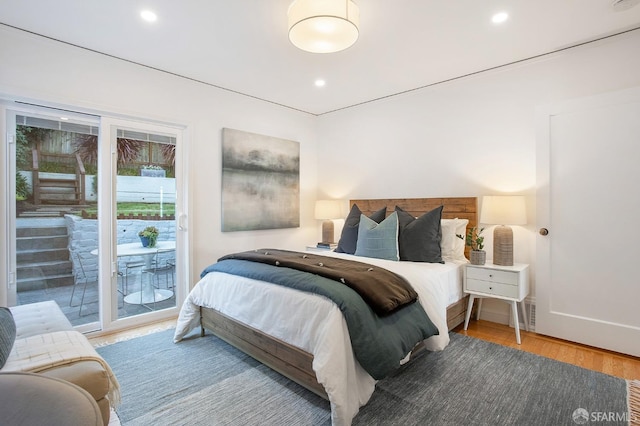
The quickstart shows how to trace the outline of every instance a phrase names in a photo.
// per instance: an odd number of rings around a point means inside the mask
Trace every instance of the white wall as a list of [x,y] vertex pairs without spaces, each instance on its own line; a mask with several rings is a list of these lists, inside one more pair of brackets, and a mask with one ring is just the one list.
[[[528,226],[514,228],[515,262],[530,263],[535,272],[535,256],[536,110],[538,106],[578,97],[617,90],[640,85],[640,56],[638,50],[640,35],[636,33],[570,50],[534,61],[462,79],[319,117],[318,140],[323,148],[318,153],[319,195],[343,198],[390,198],[446,196],[478,196],[505,193],[527,194]],[[509,313],[506,303],[485,303],[485,318],[507,323]],[[487,228],[486,232],[488,257],[492,257],[492,228]],[[611,188],[624,194],[625,188]]]
[[[0,97],[36,101],[188,125],[190,197],[193,238],[192,259],[194,278],[204,266],[228,251],[270,245],[288,248],[300,248],[319,239],[319,224],[313,218],[313,202],[316,197],[365,198],[452,196],[479,196],[500,193],[519,193],[528,195],[529,226],[515,229],[515,261],[535,264],[534,254],[535,208],[535,111],[538,105],[640,85],[640,57],[637,53],[640,35],[632,33],[567,51],[534,61],[424,89],[323,116],[318,118],[87,51],[0,26]],[[301,145],[301,229],[225,233],[220,232],[220,135],[223,126],[299,141]],[[506,321],[508,311],[496,304],[492,319]],[[487,232],[488,250],[491,254],[491,232]]]
[[[0,98],[11,100],[26,100],[45,105],[60,105],[79,110],[88,110],[187,125],[188,165],[190,188],[192,247],[192,281],[198,277],[202,269],[222,255],[230,251],[277,245],[284,248],[301,249],[318,238],[319,224],[313,217],[313,206],[316,196],[317,173],[315,117],[292,110],[212,87],[5,27],[0,25]],[[300,176],[301,192],[301,228],[228,233],[221,233],[221,147],[221,130],[223,126],[293,140],[300,142],[301,168]]]

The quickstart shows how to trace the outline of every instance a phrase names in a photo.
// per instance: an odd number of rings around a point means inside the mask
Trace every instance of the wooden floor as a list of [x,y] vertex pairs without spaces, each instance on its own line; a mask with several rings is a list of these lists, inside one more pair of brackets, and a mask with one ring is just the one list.
[[621,378],[640,380],[640,358],[600,349],[542,335],[532,332],[521,331],[521,345],[516,344],[514,329],[505,325],[481,320],[476,322],[472,320],[469,324],[468,330],[464,332],[462,324],[453,331],[462,334],[546,357]]
[[110,333],[106,333],[90,336],[92,335],[87,336],[92,345],[97,347],[107,345],[158,332],[170,329],[176,327],[177,318],[171,318],[161,322],[157,322],[142,326]]

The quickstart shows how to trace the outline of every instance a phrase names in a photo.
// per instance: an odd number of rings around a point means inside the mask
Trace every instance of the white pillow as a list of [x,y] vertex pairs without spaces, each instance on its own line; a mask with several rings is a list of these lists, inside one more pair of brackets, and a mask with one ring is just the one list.
[[466,234],[466,228],[469,222],[468,219],[456,219],[441,219],[441,228],[442,232],[441,245],[441,256],[445,261],[463,261],[467,259],[464,254],[465,248],[465,241],[457,237],[456,234],[460,234],[464,237]]

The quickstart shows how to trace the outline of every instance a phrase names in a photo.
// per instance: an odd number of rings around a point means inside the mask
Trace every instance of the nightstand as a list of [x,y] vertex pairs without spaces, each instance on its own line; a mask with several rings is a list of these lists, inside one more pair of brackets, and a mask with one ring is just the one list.
[[464,326],[464,330],[467,330],[474,300],[479,299],[477,314],[479,320],[482,303],[482,298],[494,298],[504,300],[511,304],[517,343],[521,345],[518,316],[518,303],[521,303],[525,328],[528,332],[528,321],[524,304],[524,300],[529,292],[529,272],[527,264],[515,264],[511,266],[505,266],[489,264],[481,265],[466,264],[465,268],[464,283],[464,292],[470,295]]

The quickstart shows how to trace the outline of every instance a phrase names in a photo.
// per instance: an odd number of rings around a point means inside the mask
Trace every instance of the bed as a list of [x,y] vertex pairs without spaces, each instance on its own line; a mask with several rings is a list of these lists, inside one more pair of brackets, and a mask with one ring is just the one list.
[[[206,329],[292,380],[330,401],[333,425],[348,425],[361,406],[368,401],[375,388],[376,380],[365,371],[354,358],[347,328],[342,314],[333,302],[321,296],[305,293],[254,279],[214,272],[205,275],[192,291],[181,309],[174,339],[177,343],[191,329],[201,326],[203,335]],[[419,300],[441,333],[420,343],[402,362],[408,362],[422,350],[442,350],[448,343],[448,331],[464,321],[467,303],[462,291],[462,265],[467,262],[463,255],[456,258],[444,257],[444,264],[418,264],[414,262],[393,262],[381,259],[359,258],[358,260],[390,269],[426,282],[416,288]],[[350,205],[356,204],[367,217],[387,205],[390,214],[396,205],[413,216],[418,217],[442,205],[443,243],[445,237],[445,220],[449,228],[446,235],[458,241],[448,241],[466,251],[465,244],[450,233],[464,233],[464,228],[477,226],[477,199],[473,197],[444,198],[351,200]],[[321,255],[338,258],[354,258],[349,254],[328,252]]]

